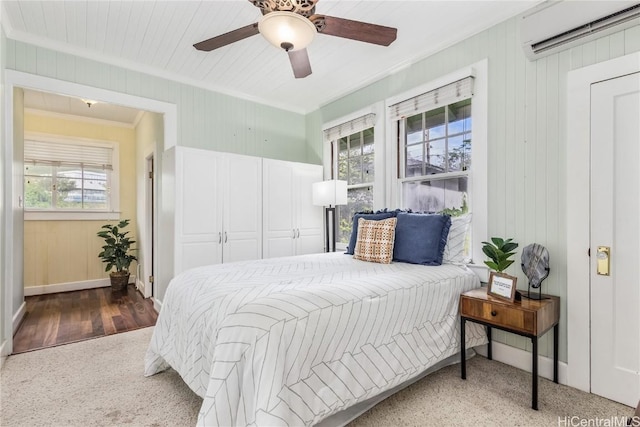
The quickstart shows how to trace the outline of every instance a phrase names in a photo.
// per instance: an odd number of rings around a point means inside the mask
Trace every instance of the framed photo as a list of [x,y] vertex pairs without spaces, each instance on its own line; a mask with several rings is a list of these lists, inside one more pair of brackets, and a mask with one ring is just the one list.
[[514,302],[515,297],[517,277],[512,276],[502,273],[492,271],[490,274],[487,293],[490,296],[512,302]]

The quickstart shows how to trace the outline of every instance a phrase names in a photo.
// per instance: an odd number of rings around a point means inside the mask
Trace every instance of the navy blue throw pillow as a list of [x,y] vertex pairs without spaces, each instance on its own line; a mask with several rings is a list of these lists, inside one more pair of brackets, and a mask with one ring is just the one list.
[[345,253],[353,256],[355,247],[357,241],[358,221],[359,218],[363,218],[367,220],[381,220],[391,218],[396,216],[396,211],[390,212],[363,213],[356,213],[353,218],[352,232],[350,238],[349,244]]
[[424,214],[404,213],[402,212],[397,214],[397,219],[393,260],[415,264],[429,265],[433,266],[442,264],[443,254],[451,224],[451,219],[449,215],[431,214]]

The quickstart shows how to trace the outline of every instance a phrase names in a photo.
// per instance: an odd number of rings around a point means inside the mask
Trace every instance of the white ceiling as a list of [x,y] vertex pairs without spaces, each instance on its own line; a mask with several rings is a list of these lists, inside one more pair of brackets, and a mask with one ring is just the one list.
[[95,103],[90,106],[85,102],[90,100],[85,100],[78,98],[31,90],[24,90],[24,102],[25,108],[42,111],[108,121],[132,126],[136,124],[141,113],[139,110],[127,107],[104,103]]
[[308,48],[313,74],[305,79],[294,79],[286,53],[272,46],[260,34],[210,52],[196,51],[192,44],[258,21],[262,12],[247,0],[157,1],[128,0],[114,1],[64,1],[2,0],[4,28],[10,38],[102,61],[302,113],[306,113],[416,61],[533,7],[540,0],[482,1],[320,0],[316,6],[316,13],[373,23],[398,28],[397,40],[388,47],[380,46],[319,34]]

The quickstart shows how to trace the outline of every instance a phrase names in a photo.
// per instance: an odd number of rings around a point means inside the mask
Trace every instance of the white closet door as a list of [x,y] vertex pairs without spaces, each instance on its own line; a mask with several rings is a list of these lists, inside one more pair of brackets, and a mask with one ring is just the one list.
[[295,164],[294,169],[295,194],[294,198],[296,213],[296,254],[298,255],[323,252],[324,248],[323,239],[323,208],[319,206],[314,206],[312,202],[312,184],[323,180],[323,171],[322,166],[305,164]]
[[[591,85],[591,100],[591,288],[591,392],[634,407],[640,398],[640,288],[637,283],[640,272],[640,174],[637,166],[640,159],[640,124],[640,72]],[[607,262],[610,268],[607,272],[597,266],[606,267]],[[604,246],[610,249],[600,251]]]
[[262,257],[262,159],[257,157],[234,155],[227,155],[224,170],[225,179],[221,180],[224,190],[223,245],[223,262],[228,262],[259,259]]
[[220,158],[216,153],[209,151],[184,148],[177,151],[176,184],[176,224],[178,228],[176,246],[176,274],[193,267],[215,264],[222,262],[222,207],[222,195],[217,184],[222,175]]
[[268,258],[295,255],[295,228],[294,180],[292,164],[288,162],[267,159],[263,159],[263,258]]

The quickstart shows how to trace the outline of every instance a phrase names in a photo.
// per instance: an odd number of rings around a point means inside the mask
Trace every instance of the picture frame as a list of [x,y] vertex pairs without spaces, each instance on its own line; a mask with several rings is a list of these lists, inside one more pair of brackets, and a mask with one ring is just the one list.
[[496,298],[511,302],[514,302],[515,298],[516,290],[517,277],[502,273],[493,271],[490,274],[487,291],[487,295]]

